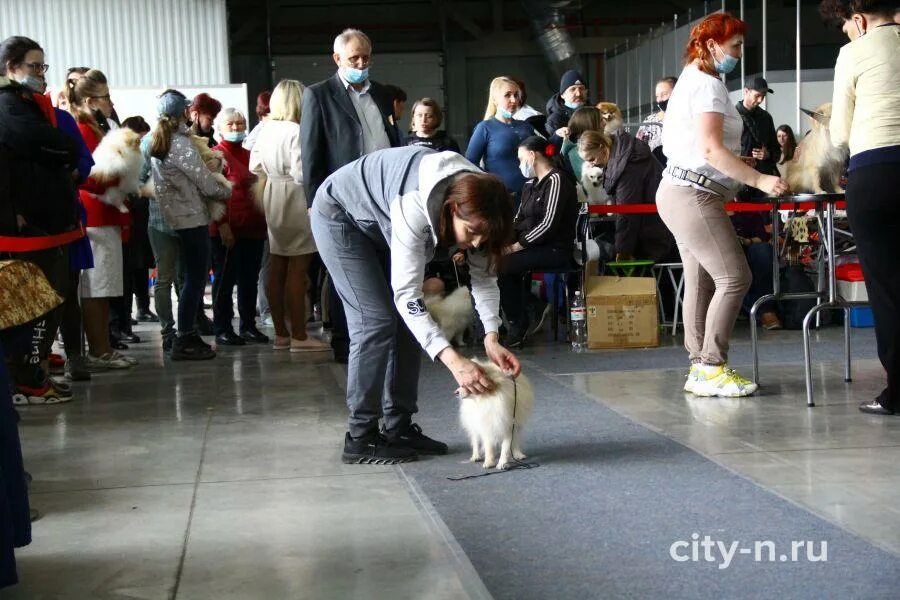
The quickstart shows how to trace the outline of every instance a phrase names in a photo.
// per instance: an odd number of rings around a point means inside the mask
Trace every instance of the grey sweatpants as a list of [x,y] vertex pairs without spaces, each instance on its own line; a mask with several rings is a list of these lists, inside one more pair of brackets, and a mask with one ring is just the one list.
[[656,203],[660,217],[675,237],[684,267],[684,298],[683,309],[685,333],[685,346],[692,362],[698,360],[711,365],[727,363],[730,337],[744,297],[751,283],[750,269],[721,196],[690,187],[676,186],[663,179],[657,191]]
[[339,210],[333,217],[326,217],[314,207],[310,212],[312,230],[320,256],[344,305],[349,333],[349,349],[347,395],[350,435],[360,437],[377,430],[379,418],[383,418],[384,427],[389,432],[409,426],[413,414],[417,412],[417,396],[421,354],[421,348],[396,310],[389,281],[389,251],[386,244],[376,242],[382,235],[375,222],[369,236],[360,230],[360,226]]

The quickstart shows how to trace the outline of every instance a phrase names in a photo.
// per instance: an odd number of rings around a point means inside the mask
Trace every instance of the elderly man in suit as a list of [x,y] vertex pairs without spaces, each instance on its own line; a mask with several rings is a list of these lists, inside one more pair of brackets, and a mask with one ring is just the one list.
[[[308,87],[303,96],[300,127],[303,158],[303,177],[309,204],[313,202],[317,189],[332,172],[370,152],[402,145],[394,119],[392,98],[382,85],[369,79],[369,66],[372,54],[372,41],[360,30],[346,29],[334,39],[333,57],[338,69],[333,77]],[[342,304],[332,286],[330,300],[332,331],[332,345],[336,361],[347,363],[349,340]]]

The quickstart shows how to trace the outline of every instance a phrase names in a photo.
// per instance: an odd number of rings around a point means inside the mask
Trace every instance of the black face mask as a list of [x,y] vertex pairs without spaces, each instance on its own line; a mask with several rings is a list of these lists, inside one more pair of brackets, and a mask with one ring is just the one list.
[[660,111],[665,112],[668,104],[668,99],[656,103]]

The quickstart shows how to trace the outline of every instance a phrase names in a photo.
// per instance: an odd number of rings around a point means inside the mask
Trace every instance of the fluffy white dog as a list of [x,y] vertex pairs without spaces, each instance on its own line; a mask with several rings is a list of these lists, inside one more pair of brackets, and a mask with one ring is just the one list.
[[582,169],[581,181],[581,185],[577,187],[580,202],[585,202],[592,205],[609,203],[609,198],[603,186],[603,176],[604,172],[602,168],[585,164]]
[[424,301],[429,312],[448,340],[455,345],[462,345],[464,335],[473,322],[474,314],[471,299],[471,295],[467,287],[461,286],[446,296],[435,295],[425,296]]
[[[510,466],[511,459],[522,460],[527,458],[521,448],[521,442],[524,430],[532,410],[534,399],[532,386],[526,376],[521,374],[515,380],[505,374],[492,362],[475,359],[475,362],[483,368],[496,387],[492,393],[473,395],[461,398],[460,415],[462,425],[470,437],[472,448],[471,462],[481,461],[483,452],[483,467],[487,469],[495,466],[502,470]],[[496,459],[495,448],[500,447],[499,461]]]
[[129,194],[138,194],[140,187],[139,177],[144,162],[140,150],[140,136],[130,129],[121,128],[108,132],[92,154],[95,164],[91,171],[91,177],[99,183],[116,183],[107,189],[99,198],[104,203],[117,208],[122,213],[130,212],[124,203]]

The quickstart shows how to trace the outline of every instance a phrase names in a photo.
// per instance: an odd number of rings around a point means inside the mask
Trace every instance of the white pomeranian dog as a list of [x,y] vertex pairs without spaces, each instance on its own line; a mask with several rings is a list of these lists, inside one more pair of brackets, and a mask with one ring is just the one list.
[[92,179],[101,184],[117,182],[98,196],[101,201],[116,208],[123,213],[130,212],[125,203],[128,194],[138,194],[141,186],[139,179],[144,160],[140,151],[140,135],[127,128],[120,128],[109,132],[104,136],[92,155],[95,164],[90,173]]
[[463,338],[465,333],[473,323],[474,315],[470,293],[468,287],[461,286],[446,296],[436,295],[425,296],[424,301],[431,316],[441,329],[447,339],[455,345],[459,346],[463,345]]
[[602,168],[585,164],[582,168],[581,181],[581,185],[576,187],[580,201],[593,205],[609,203],[609,197],[603,186],[603,176],[604,172]]
[[[509,468],[512,459],[521,460],[526,458],[521,443],[525,427],[532,411],[534,396],[532,387],[526,376],[521,374],[515,379],[504,374],[499,367],[488,361],[474,359],[496,386],[493,392],[462,397],[460,409],[461,424],[470,436],[472,448],[471,462],[481,461],[483,455],[483,467],[487,469],[495,466],[502,470]],[[499,461],[495,452],[499,445]]]

